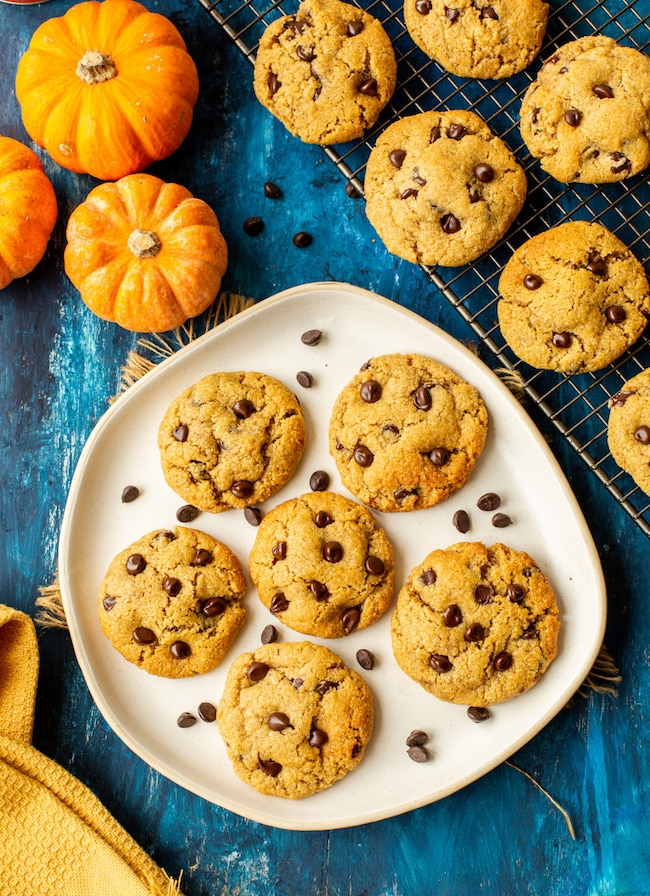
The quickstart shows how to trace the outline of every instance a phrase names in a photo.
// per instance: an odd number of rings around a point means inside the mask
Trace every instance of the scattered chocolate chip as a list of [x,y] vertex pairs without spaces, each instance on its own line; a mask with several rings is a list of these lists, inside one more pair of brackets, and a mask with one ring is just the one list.
[[471,643],[479,642],[485,639],[485,631],[483,625],[478,622],[474,622],[468,627],[464,634],[464,640]]
[[427,411],[431,409],[432,405],[432,400],[430,391],[426,386],[422,385],[417,388],[413,394],[413,403],[417,409]]
[[555,347],[564,349],[569,347],[571,343],[571,334],[565,331],[563,332],[553,332],[551,341]]
[[385,566],[381,558],[371,555],[366,558],[364,566],[365,570],[371,575],[382,576],[385,570]]
[[277,615],[278,613],[283,612],[288,608],[289,602],[286,598],[282,592],[278,593],[272,598],[270,606],[270,611],[273,615]]
[[476,166],[474,170],[474,174],[481,183],[490,183],[494,178],[494,171],[491,166],[485,163],[481,163]]
[[461,509],[455,512],[452,519],[452,522],[455,528],[461,533],[467,533],[470,528],[470,521],[468,513],[465,510]]
[[272,546],[272,555],[276,561],[280,561],[285,559],[287,555],[287,545],[286,541],[281,541]]
[[244,221],[243,225],[243,229],[246,235],[253,237],[254,236],[258,236],[264,229],[264,222],[259,216],[251,216]]
[[429,758],[429,754],[427,749],[423,746],[414,746],[407,749],[407,754],[411,760],[415,762],[422,763],[427,762]]
[[178,578],[172,577],[166,577],[163,582],[162,588],[168,595],[172,597],[177,596],[180,592],[182,587],[182,583]]
[[177,723],[178,727],[183,728],[188,728],[193,726],[197,722],[197,718],[192,713],[188,712],[184,712],[179,715],[177,719]]
[[480,605],[484,605],[490,603],[492,598],[492,591],[490,587],[484,584],[477,584],[473,590],[473,597],[476,603]]
[[347,34],[351,37],[356,36],[361,33],[364,29],[364,25],[363,21],[357,20],[353,20],[348,23],[347,28]]
[[190,522],[196,519],[199,514],[199,509],[190,504],[187,504],[182,506],[177,510],[176,515],[177,520],[184,523]]
[[325,511],[318,511],[314,519],[315,525],[319,528],[325,528],[333,522],[333,518]]
[[422,584],[427,586],[435,583],[437,579],[437,575],[435,571],[429,568],[429,569],[423,571],[419,578],[419,579]]
[[379,400],[382,394],[382,388],[380,383],[374,380],[368,380],[363,383],[360,388],[360,398],[366,403],[374,403]]
[[249,399],[240,399],[233,404],[233,412],[238,419],[248,419],[255,410],[254,406]]
[[169,651],[174,659],[184,659],[191,655],[191,648],[186,642],[178,640],[172,643]]
[[359,664],[364,670],[369,671],[373,669],[374,665],[374,654],[370,650],[364,649],[359,649],[356,653],[356,659]]
[[296,375],[296,379],[299,385],[305,388],[311,388],[313,384],[313,376],[309,372],[305,371],[299,371]]
[[258,661],[253,661],[249,666],[246,672],[246,677],[251,681],[257,682],[265,678],[269,670],[269,666],[265,663]]
[[117,601],[117,598],[113,596],[108,595],[103,599],[102,604],[106,611],[109,611],[113,609]]
[[140,626],[135,629],[133,633],[133,639],[135,643],[145,645],[154,643],[156,640],[156,635],[152,630],[146,627]]
[[511,654],[505,651],[502,651],[495,657],[494,662],[494,666],[497,671],[505,671],[509,669],[513,664],[513,658]]
[[524,287],[530,290],[535,290],[539,288],[543,283],[542,278],[534,274],[526,274],[523,280]]
[[254,490],[254,483],[247,480],[237,480],[231,484],[231,491],[236,498],[243,499],[250,497]]
[[406,156],[406,151],[402,149],[393,149],[389,154],[389,159],[391,163],[396,169],[400,169],[402,167],[404,160]]
[[491,717],[490,711],[485,707],[469,706],[467,709],[467,714],[470,719],[476,723],[485,721]]
[[626,318],[626,314],[625,309],[620,306],[613,305],[608,307],[606,310],[605,315],[608,322],[616,324],[622,323]]
[[378,94],[378,84],[376,79],[371,77],[366,79],[359,85],[358,89],[361,94],[367,96],[376,97]]
[[421,15],[428,15],[431,11],[432,6],[431,4],[431,0],[416,0],[415,7],[416,11]]
[[357,199],[361,198],[362,194],[356,186],[352,182],[348,181],[345,186],[345,192],[348,197],[353,199]]
[[322,331],[317,329],[312,329],[304,332],[301,336],[301,340],[303,344],[310,346],[314,346],[318,344],[322,336]]
[[247,522],[252,526],[257,527],[261,523],[262,514],[260,509],[256,507],[246,507],[244,510],[244,517]]
[[146,567],[146,561],[142,555],[138,553],[134,553],[128,557],[125,566],[127,573],[133,576],[137,575],[143,572]]
[[139,489],[133,485],[127,485],[123,490],[121,495],[121,499],[122,503],[131,503],[139,497],[140,493]]
[[525,594],[524,590],[522,586],[516,583],[511,583],[506,590],[506,594],[510,601],[517,604],[522,602],[524,598]]
[[433,653],[429,656],[429,666],[435,671],[439,673],[444,673],[448,672],[452,669],[453,665],[449,657],[441,654]]
[[456,627],[462,622],[462,612],[459,606],[455,604],[450,604],[445,610],[443,614],[443,621],[446,627]]
[[180,424],[172,430],[172,435],[174,439],[180,442],[186,442],[188,435],[188,428],[186,424]]
[[316,601],[320,602],[326,600],[330,594],[328,587],[324,584],[316,580],[312,580],[308,584],[309,589]]
[[427,733],[419,729],[415,729],[406,737],[406,745],[409,747],[418,746],[422,746],[428,741],[429,737]]
[[288,715],[282,712],[272,712],[268,718],[267,723],[270,730],[281,732],[287,728],[292,727]]
[[511,517],[505,513],[499,512],[494,515],[491,519],[491,523],[494,527],[499,528],[505,528],[511,525],[512,521]]
[[343,549],[340,543],[336,541],[330,541],[325,544],[322,550],[323,557],[327,562],[334,563],[340,562],[343,556]]
[[646,444],[650,443],[650,427],[643,425],[635,429],[634,437],[639,443]]
[[573,108],[568,110],[564,113],[564,119],[566,123],[570,126],[575,128],[579,125],[582,118],[582,113],[578,110]]
[[309,742],[310,746],[317,747],[321,747],[328,742],[328,736],[326,732],[321,729],[315,727],[310,731]]
[[269,776],[274,778],[278,776],[282,769],[282,764],[271,759],[267,760],[261,759],[258,755],[258,763],[260,768]]
[[294,246],[301,249],[310,246],[314,238],[307,232],[305,231],[299,231],[292,236],[292,241]]
[[348,609],[343,613],[342,622],[346,635],[348,635],[358,627],[361,617],[361,613],[358,607],[353,607]]
[[281,189],[274,183],[270,181],[266,181],[263,188],[265,196],[270,199],[279,199],[282,195]]
[[329,474],[323,470],[316,470],[311,474],[309,482],[310,489],[315,492],[326,491],[330,482]]
[[596,85],[592,88],[592,92],[599,98],[602,99],[613,98],[614,96],[613,90],[608,85],[600,84]]
[[217,711],[215,706],[209,702],[201,702],[198,707],[198,714],[200,719],[208,723],[213,723],[216,719]]
[[480,510],[487,511],[494,511],[501,505],[501,497],[496,493],[492,492],[488,492],[480,497],[477,502],[477,506]]
[[450,451],[443,447],[436,447],[431,450],[428,455],[434,466],[439,467],[444,466],[448,461],[450,457]]
[[453,214],[449,213],[441,217],[441,226],[443,231],[448,234],[452,234],[457,232],[462,228],[459,221]]
[[221,597],[216,596],[203,600],[200,604],[200,610],[203,615],[210,618],[221,615],[225,612],[227,606],[226,601]]
[[356,463],[363,468],[370,467],[374,460],[374,456],[370,449],[363,445],[359,445],[354,448],[353,456]]

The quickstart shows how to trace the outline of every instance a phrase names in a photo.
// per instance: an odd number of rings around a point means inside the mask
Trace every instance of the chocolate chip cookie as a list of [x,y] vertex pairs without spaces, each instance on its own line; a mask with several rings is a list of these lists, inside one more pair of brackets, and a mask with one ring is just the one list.
[[482,255],[503,237],[522,208],[527,193],[527,182],[523,170],[501,139],[474,113],[458,110],[445,112],[425,112],[406,117],[391,124],[379,137],[369,156],[365,178],[366,210],[368,218],[389,251],[409,261],[427,265],[460,266]]
[[610,399],[609,404],[610,412],[607,431],[609,448],[617,464],[631,476],[634,481],[645,494],[650,496],[650,369],[641,372],[627,381],[619,392]]
[[245,622],[246,612],[241,602],[246,592],[246,582],[239,562],[230,549],[207,534],[191,528],[176,527],[171,530],[152,531],[118,553],[111,563],[100,585],[98,607],[101,627],[116,649],[130,662],[149,673],[169,678],[182,678],[210,671],[220,663]]
[[557,654],[560,624],[557,602],[549,581],[529,555],[500,544],[488,547],[481,543],[462,542],[430,553],[410,574],[399,594],[391,623],[391,637],[395,658],[403,671],[426,690],[444,701],[475,706],[486,706],[507,700],[525,692],[537,682]]
[[268,26],[261,39],[255,61],[254,88],[258,100],[295,136],[307,143],[327,145],[356,139],[372,126],[392,96],[396,82],[396,61],[391,41],[378,20],[357,6],[334,0],[303,0],[295,14],[283,16]]
[[604,183],[622,180],[640,172],[650,164],[650,58],[640,51],[619,44],[606,36],[588,36],[565,44],[547,60],[524,96],[520,114],[521,135],[532,155],[540,160],[542,169],[560,182]]
[[599,370],[616,359],[635,342],[645,329],[650,311],[650,287],[643,266],[623,243],[601,224],[575,221],[559,225],[531,238],[516,250],[504,268],[499,281],[498,319],[503,336],[518,357],[536,368],[556,370],[571,374]]
[[323,638],[339,638],[371,625],[387,611],[394,595],[394,568],[392,547],[383,529],[379,528],[372,514],[367,508],[348,498],[328,491],[319,491],[306,494],[282,503],[266,514],[259,525],[250,557],[250,572],[261,602],[283,623],[295,631]]
[[261,793],[291,799],[303,798],[330,787],[360,764],[372,734],[374,719],[374,706],[371,692],[361,676],[346,666],[342,659],[323,646],[308,642],[268,644],[238,657],[230,667],[218,709],[217,722],[235,772],[241,779]]
[[329,426],[329,448],[345,487],[364,504],[382,511],[411,511],[436,505],[461,488],[468,479],[482,451],[487,434],[488,414],[477,389],[442,364],[428,357],[406,353],[380,356],[369,360],[342,390],[334,403]]
[[169,486],[186,501],[201,510],[216,513],[233,508],[242,508],[262,502],[277,492],[293,475],[302,456],[306,443],[306,426],[297,398],[281,381],[262,373],[246,371],[212,373],[182,392],[168,407],[160,424],[158,438],[163,473]]
[[405,0],[404,9],[405,24],[414,42],[428,55],[453,74],[464,77],[486,79],[503,79],[521,71],[529,65],[539,52],[545,34],[548,16],[548,5],[542,0],[491,0],[478,3],[470,0]]

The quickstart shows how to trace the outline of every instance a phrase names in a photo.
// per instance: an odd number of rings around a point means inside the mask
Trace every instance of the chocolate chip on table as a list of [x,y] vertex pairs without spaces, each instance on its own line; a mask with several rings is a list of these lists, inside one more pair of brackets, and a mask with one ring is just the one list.
[[481,496],[477,501],[477,506],[480,510],[487,511],[494,511],[501,505],[501,497],[496,492],[488,492]]
[[407,747],[422,746],[428,741],[429,737],[427,733],[419,729],[415,729],[406,737],[406,743]]
[[500,512],[495,514],[491,519],[491,523],[494,527],[499,528],[505,528],[511,525],[512,521],[511,517],[507,514]]
[[313,384],[313,376],[307,371],[299,371],[296,375],[296,379],[299,385],[300,385],[304,388],[311,388]]
[[330,479],[329,474],[323,470],[317,470],[311,474],[309,482],[310,488],[313,492],[326,491],[329,485]]
[[467,533],[470,528],[470,521],[469,516],[465,510],[461,509],[454,513],[452,520],[454,527],[461,533]]
[[266,181],[263,188],[265,196],[270,199],[279,199],[282,195],[282,191],[276,184],[271,181]]
[[429,758],[429,753],[425,746],[412,746],[407,749],[407,754],[412,761],[420,763],[427,762]]
[[179,508],[176,513],[176,517],[179,522],[186,523],[191,522],[197,518],[199,514],[199,510],[194,505],[186,504]]
[[313,237],[308,232],[304,231],[296,232],[292,238],[293,245],[297,248],[301,248],[300,249],[308,247],[313,241]]
[[357,199],[361,198],[362,194],[356,186],[352,182],[348,181],[345,186],[345,192],[348,197],[353,199]]
[[261,510],[256,507],[246,507],[244,510],[244,517],[247,522],[251,525],[255,527],[259,526],[262,516]]
[[469,706],[467,709],[467,715],[472,721],[477,723],[485,721],[491,717],[490,711],[485,707]]
[[322,336],[322,331],[318,329],[311,329],[304,332],[301,336],[301,341],[306,345],[310,346],[314,346],[318,344]]
[[267,624],[262,631],[260,640],[262,644],[268,644],[273,643],[277,640],[278,632],[275,626],[271,624]]
[[243,228],[246,235],[251,236],[258,236],[264,229],[264,222],[259,216],[251,216],[244,221]]
[[188,728],[193,726],[197,722],[197,718],[192,713],[188,712],[182,712],[177,719],[177,723],[178,727],[183,728]]
[[139,488],[133,485],[127,485],[123,490],[121,494],[121,499],[122,503],[131,503],[139,497],[140,493]]
[[356,659],[359,664],[364,670],[369,671],[373,669],[375,660],[374,655],[370,650],[364,649],[359,649],[356,653]]
[[210,723],[215,721],[217,713],[216,707],[211,702],[200,702],[198,709],[198,716],[204,721]]

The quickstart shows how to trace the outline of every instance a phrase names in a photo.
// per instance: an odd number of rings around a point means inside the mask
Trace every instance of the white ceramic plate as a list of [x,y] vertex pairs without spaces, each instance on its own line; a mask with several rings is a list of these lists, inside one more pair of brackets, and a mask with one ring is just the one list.
[[[399,814],[449,795],[491,770],[528,741],[563,707],[587,676],[602,643],[606,613],[606,593],[597,552],[574,496],[547,445],[509,390],[474,354],[438,328],[396,304],[355,287],[336,283],[314,283],[295,288],[263,301],[186,346],[128,389],[100,420],[86,443],[71,485],[60,537],[59,569],[64,605],[76,654],[91,693],[109,725],[132,750],[162,774],[208,800],[250,819],[282,828],[323,830],[360,824]],[[478,724],[469,720],[464,707],[444,703],[427,694],[398,668],[391,654],[388,614],[372,627],[336,641],[322,641],[360,672],[354,655],[361,646],[376,654],[375,669],[362,673],[376,697],[376,729],[361,766],[329,789],[298,802],[260,795],[234,776],[216,725],[201,721],[187,730],[176,726],[180,712],[196,712],[200,701],[218,703],[228,665],[240,652],[257,648],[264,625],[275,621],[284,640],[299,640],[303,637],[280,625],[261,604],[249,580],[247,623],[220,668],[206,675],[176,682],[151,676],[125,661],[103,636],[96,612],[98,585],[114,555],[149,530],[177,525],[175,512],[183,502],[166,485],[159,465],[157,427],[168,404],[181,390],[217,370],[259,370],[282,380],[299,395],[308,426],[308,448],[294,477],[263,509],[309,490],[310,473],[320,468],[330,472],[332,490],[344,492],[326,445],[329,416],[335,396],[370,356],[397,351],[422,353],[444,363],[478,388],[491,418],[486,447],[468,483],[456,495],[437,507],[415,513],[375,514],[394,544],[397,586],[431,550],[467,539],[492,543],[501,541],[530,553],[550,578],[558,597],[563,622],[558,656],[540,682],[530,692],[493,708],[491,720]],[[256,531],[238,510],[214,515],[202,513],[193,524],[229,545],[245,567]],[[497,491],[514,523],[506,529],[494,529],[488,513],[477,510],[476,500],[487,491]],[[415,727],[429,732],[430,761],[418,764],[407,757],[405,739]],[[453,512],[461,507],[471,515],[471,531],[462,537],[452,525]],[[120,502],[123,486],[138,485],[141,497],[129,505]],[[301,333],[316,328],[324,333],[318,346],[303,345]],[[300,369],[313,373],[313,388],[301,388],[295,380]]]

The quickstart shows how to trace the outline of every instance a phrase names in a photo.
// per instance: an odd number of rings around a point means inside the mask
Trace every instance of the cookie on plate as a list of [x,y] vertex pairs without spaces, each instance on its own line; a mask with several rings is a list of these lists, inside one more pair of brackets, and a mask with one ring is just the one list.
[[379,21],[359,7],[336,0],[303,0],[295,14],[283,16],[268,26],[260,41],[254,68],[254,90],[259,101],[295,136],[307,143],[326,145],[345,142],[360,137],[376,120],[393,95],[396,82],[396,61],[391,41]]
[[436,505],[461,488],[468,479],[482,451],[487,433],[488,413],[477,389],[445,366],[428,357],[406,353],[380,356],[369,360],[343,389],[335,400],[329,424],[329,448],[345,487],[364,504],[382,511],[412,511]]
[[155,530],[140,538],[114,557],[100,585],[98,609],[102,630],[123,657],[148,673],[170,678],[182,678],[210,671],[220,663],[245,622],[246,611],[242,604],[247,586],[239,561],[227,547],[202,531],[176,526],[171,530]]
[[643,266],[623,243],[600,223],[574,221],[559,225],[531,238],[516,250],[504,268],[499,281],[500,300],[497,307],[502,334],[515,354],[533,367],[561,371],[569,374],[598,370],[615,360],[634,343],[645,329],[650,311],[650,286]]
[[378,526],[371,512],[355,501],[336,493],[315,491],[284,502],[266,514],[259,525],[250,555],[250,573],[261,601],[284,624],[298,632],[324,638],[339,638],[371,625],[387,611],[394,595],[394,568],[392,547],[383,529]]
[[405,0],[404,9],[405,24],[414,42],[428,55],[453,74],[464,77],[486,79],[503,79],[521,71],[529,65],[539,52],[546,30],[549,5],[541,0],[493,0],[480,4],[465,0]]
[[650,369],[646,369],[628,380],[620,391],[609,400],[610,413],[607,432],[609,448],[617,464],[630,475],[638,486],[645,494],[650,496]]
[[426,690],[443,701],[474,706],[486,706],[507,700],[525,692],[537,682],[557,654],[560,623],[557,602],[549,581],[529,555],[500,544],[489,547],[479,542],[463,542],[430,553],[410,574],[399,594],[391,622],[391,637],[395,658],[403,671]]
[[389,251],[405,260],[426,265],[460,266],[482,255],[503,237],[522,208],[527,193],[527,181],[523,170],[503,141],[494,134],[481,118],[470,112],[457,110],[442,112],[425,112],[405,117],[391,124],[379,137],[368,158],[365,180],[366,210],[368,218]]
[[618,181],[636,174],[646,168],[650,162],[650,58],[638,50],[617,44],[613,39],[603,36],[587,36],[563,45],[545,63],[524,96],[520,113],[520,127],[522,138],[533,156],[539,159],[542,169],[560,182],[604,183]]
[[241,779],[261,793],[289,799],[303,798],[330,787],[360,764],[372,734],[374,719],[374,707],[372,695],[363,678],[326,647],[309,642],[268,644],[239,656],[229,669],[217,715],[218,726],[235,772]]
[[160,424],[158,438],[163,473],[169,486],[186,501],[201,510],[216,513],[233,508],[242,508],[264,501],[282,488],[295,472],[306,445],[306,428],[298,399],[281,381],[262,373],[242,371],[212,373],[185,390],[170,403]]

